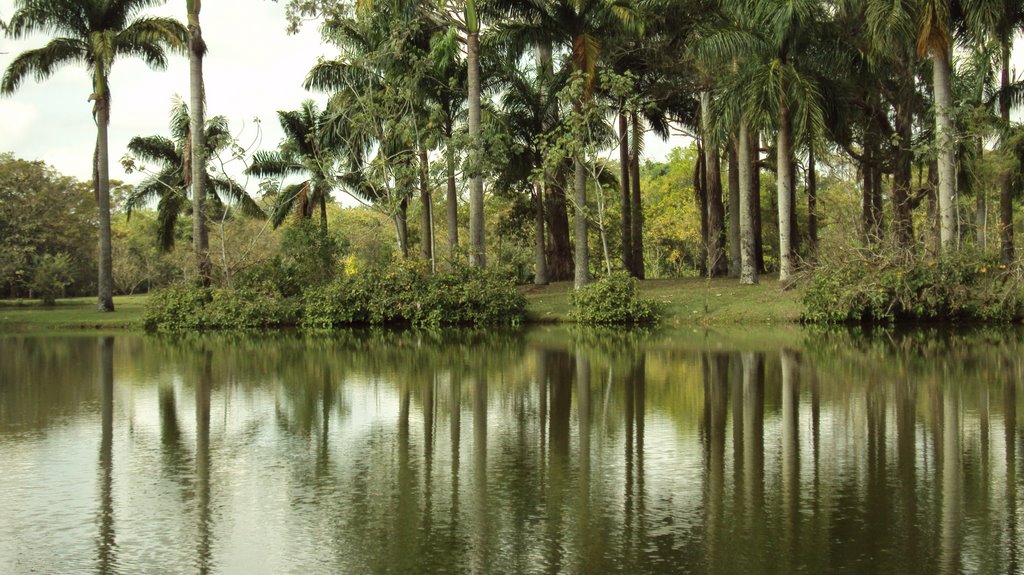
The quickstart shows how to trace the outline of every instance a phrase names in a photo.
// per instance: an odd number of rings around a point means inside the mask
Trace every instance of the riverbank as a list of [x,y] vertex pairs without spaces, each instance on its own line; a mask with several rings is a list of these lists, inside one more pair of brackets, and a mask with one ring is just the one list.
[[[648,280],[641,282],[641,290],[644,297],[654,300],[662,308],[664,325],[727,326],[750,324],[766,325],[798,322],[802,310],[799,290],[781,290],[775,280],[766,279],[756,286],[740,286],[735,279],[688,279]],[[53,307],[44,307],[35,300],[0,300],[0,332],[83,330],[141,330],[147,295],[115,296],[115,313],[102,314],[95,311],[95,297],[60,299]],[[558,282],[544,287],[524,286],[522,290],[527,299],[527,315],[529,323],[560,323],[569,321],[571,282]]]

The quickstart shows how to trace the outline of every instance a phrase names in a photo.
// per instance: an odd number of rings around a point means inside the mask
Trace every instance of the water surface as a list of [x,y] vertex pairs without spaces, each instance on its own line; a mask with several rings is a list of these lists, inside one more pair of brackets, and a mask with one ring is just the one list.
[[734,334],[682,332],[628,333],[541,329],[503,334],[355,332],[324,336],[6,336],[0,345],[0,573],[52,573],[1013,573],[1021,570],[1018,397],[1024,368],[1024,338],[1017,332],[858,334],[788,331]]

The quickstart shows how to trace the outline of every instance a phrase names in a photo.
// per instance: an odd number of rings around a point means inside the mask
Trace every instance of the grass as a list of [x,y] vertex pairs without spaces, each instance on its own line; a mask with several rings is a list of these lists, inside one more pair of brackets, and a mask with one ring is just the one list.
[[[658,303],[663,313],[662,324],[670,326],[707,326],[722,327],[752,325],[769,326],[773,324],[798,322],[801,311],[799,290],[781,290],[776,280],[764,279],[757,286],[742,286],[734,279],[713,279],[687,278],[683,279],[647,280],[641,283],[642,294]],[[92,330],[140,330],[147,295],[114,297],[116,312],[105,314],[97,312],[95,297],[60,299],[55,306],[45,307],[34,300],[0,300],[0,333],[31,331]],[[541,287],[524,287],[529,321],[547,323],[568,322],[572,282],[559,282]]]
[[[685,278],[680,279],[648,280],[641,282],[641,295],[655,301],[660,307],[663,315],[662,323],[669,325],[723,326],[749,324],[795,323],[799,320],[802,309],[799,290],[782,290],[777,281],[764,277],[759,285],[742,287],[735,278],[715,279]],[[571,282],[559,282],[542,287],[530,286],[524,290],[528,303],[527,309],[531,320],[541,322],[567,322],[570,308],[570,294],[573,288]]]
[[90,329],[101,330],[140,329],[147,295],[135,295],[114,297],[115,313],[101,313],[96,311],[96,299],[91,297],[60,299],[55,306],[44,307],[36,300],[0,300],[0,333],[31,331],[52,331]]

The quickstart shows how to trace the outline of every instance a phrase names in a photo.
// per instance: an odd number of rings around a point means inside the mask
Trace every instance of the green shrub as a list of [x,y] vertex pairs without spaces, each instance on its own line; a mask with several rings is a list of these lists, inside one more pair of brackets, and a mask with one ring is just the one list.
[[252,329],[295,325],[299,308],[293,303],[270,291],[249,289],[205,288],[182,284],[154,292],[148,300],[143,320],[147,329],[151,331],[182,331],[212,329]]
[[609,275],[572,293],[570,318],[580,324],[644,324],[657,322],[659,313],[652,301],[640,298],[639,281],[626,273],[618,272]]
[[408,324],[433,327],[463,325],[518,324],[524,318],[526,301],[512,283],[493,273],[460,266],[452,272],[429,274],[423,262],[405,261],[383,268],[367,270],[352,276],[341,276],[329,285],[305,291],[303,299],[303,327],[320,329],[356,324]]
[[1024,296],[1015,271],[999,264],[996,259],[966,252],[945,255],[937,259],[917,258],[902,260],[874,255],[869,258],[850,257],[822,263],[814,270],[811,282],[803,297],[804,309],[802,320],[817,323],[923,321],[956,320],[1017,321],[1024,317]]
[[33,294],[41,299],[44,305],[54,305],[57,296],[62,295],[65,288],[73,282],[73,265],[70,255],[66,253],[54,254],[44,254],[35,259],[29,287]]

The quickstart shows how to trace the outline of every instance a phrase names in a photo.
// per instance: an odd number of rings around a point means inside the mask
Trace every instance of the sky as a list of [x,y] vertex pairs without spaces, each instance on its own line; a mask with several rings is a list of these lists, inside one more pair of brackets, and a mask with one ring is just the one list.
[[[300,87],[305,75],[320,55],[333,54],[331,47],[322,45],[316,27],[307,25],[296,35],[287,35],[283,4],[261,0],[244,0],[223,0],[204,3],[201,19],[209,51],[204,61],[208,116],[225,115],[243,145],[272,150],[282,138],[275,111],[297,108],[304,99],[313,97],[322,104],[326,99],[321,95],[307,93]],[[84,67],[67,66],[40,84],[29,77],[13,96],[0,97],[0,152],[8,151],[24,159],[45,161],[61,172],[82,179],[91,179],[90,165],[96,130],[88,100],[92,83]],[[153,71],[140,61],[129,59],[115,61],[110,80],[112,103],[110,133],[110,177],[136,184],[142,177],[137,173],[126,177],[120,162],[128,142],[134,136],[169,135],[168,118],[175,93],[188,101],[188,65],[186,56],[171,56],[167,70]],[[16,42],[0,37],[0,70],[4,70],[18,53],[45,45],[48,37],[38,34]],[[151,9],[147,13],[185,19],[185,1],[176,0],[169,4]],[[0,15],[5,21],[13,12],[13,0],[0,0]],[[254,118],[262,120],[257,128]]]

